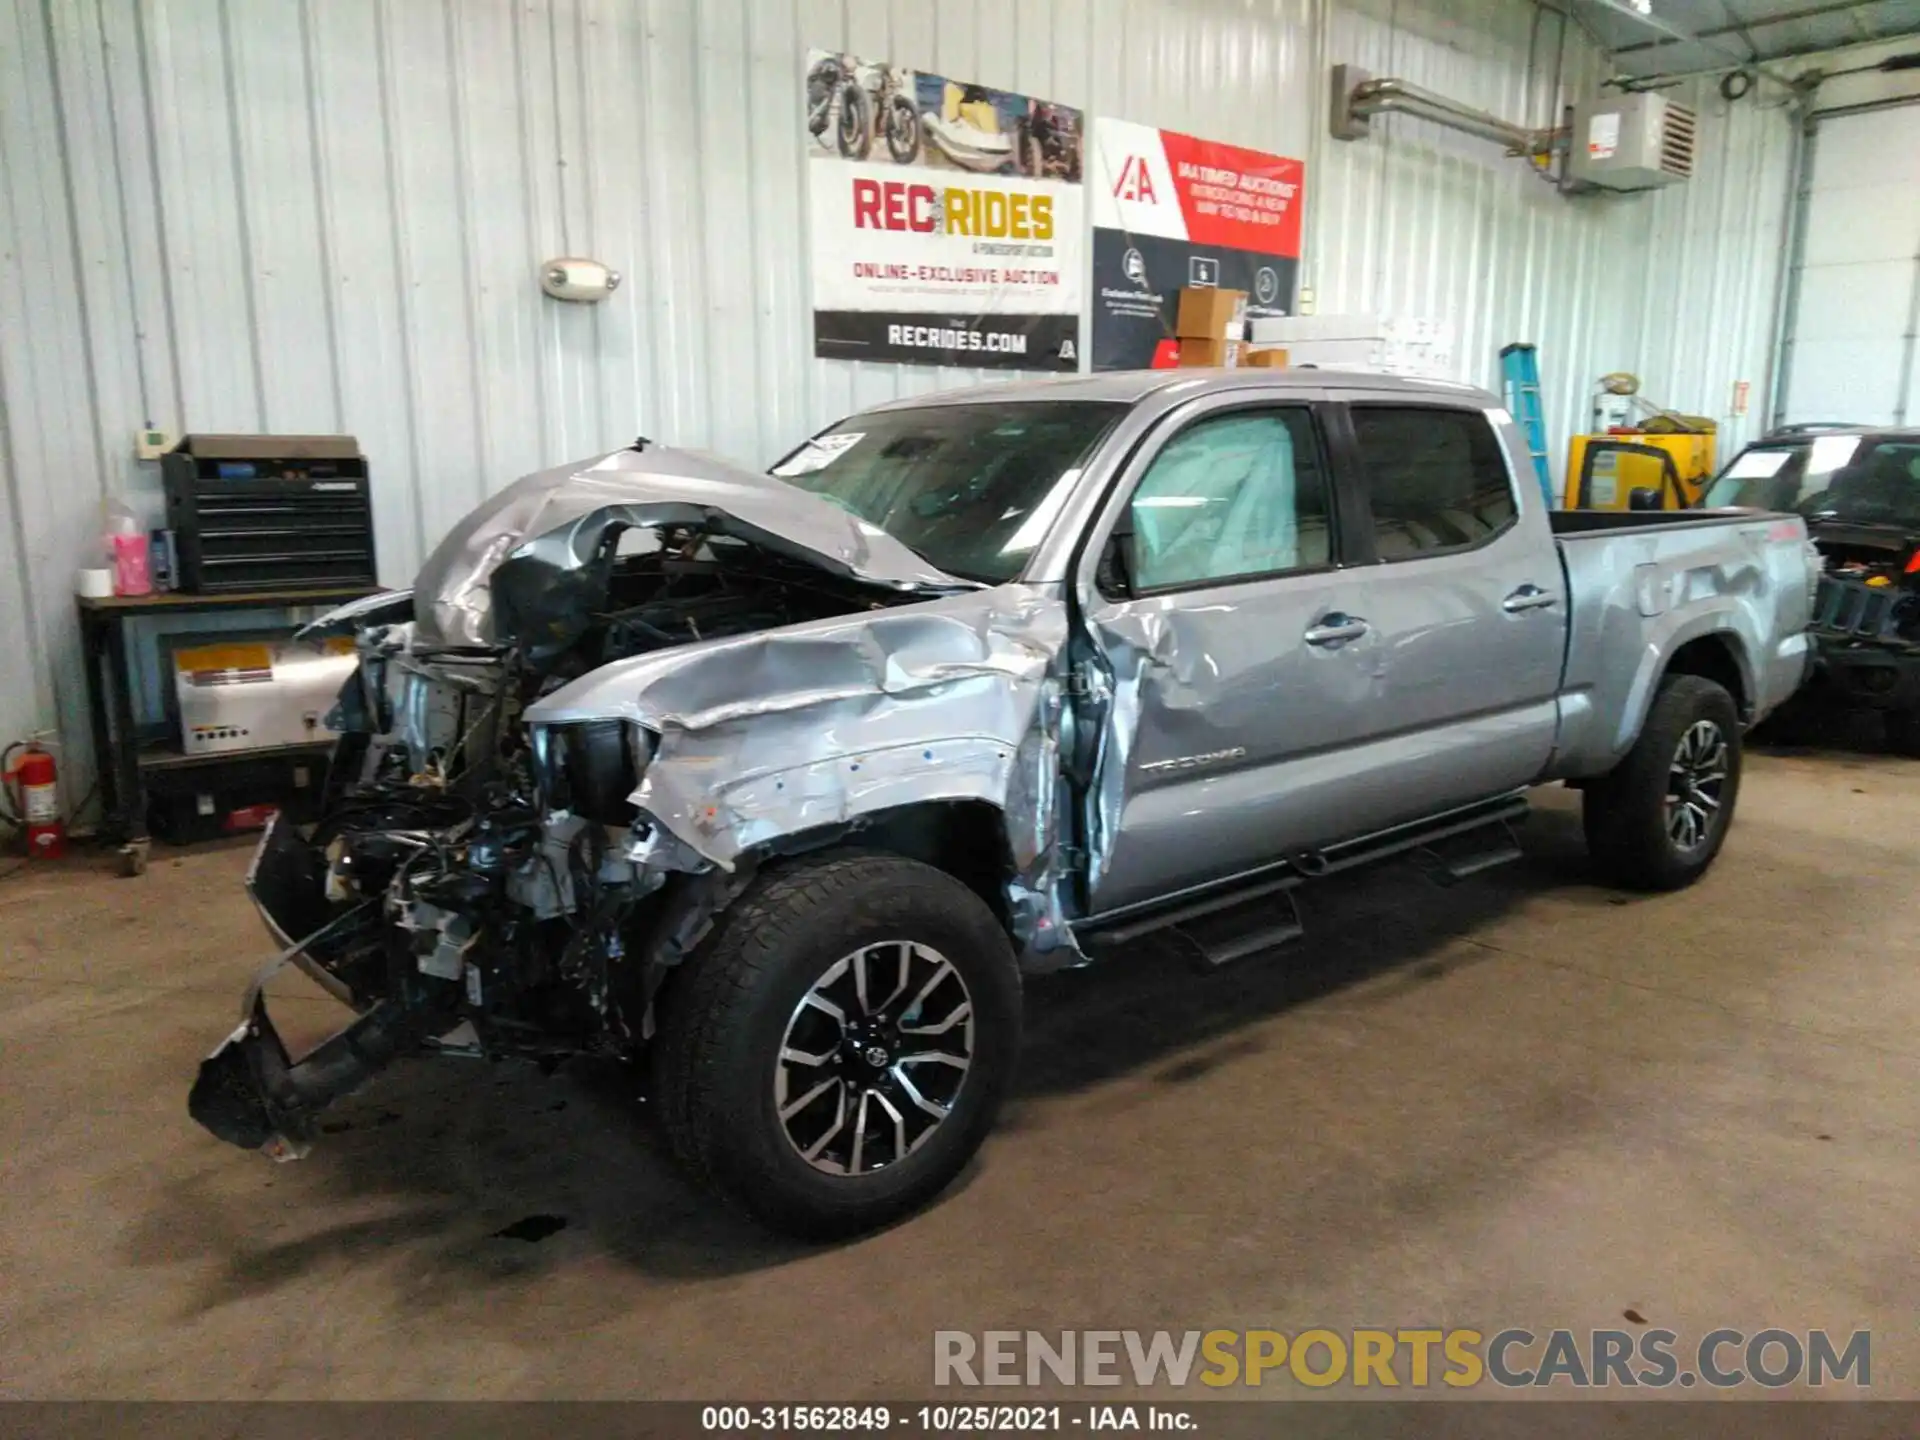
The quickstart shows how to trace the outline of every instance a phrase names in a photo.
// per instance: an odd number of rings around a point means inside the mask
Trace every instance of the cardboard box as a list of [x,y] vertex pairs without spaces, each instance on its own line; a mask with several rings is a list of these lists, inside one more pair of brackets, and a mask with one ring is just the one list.
[[1244,342],[1237,339],[1220,339],[1201,337],[1182,337],[1179,342],[1180,350],[1178,363],[1180,367],[1232,367],[1240,365]]
[[1179,337],[1224,340],[1239,340],[1245,337],[1247,292],[1211,287],[1185,287],[1179,293],[1175,332]]
[[1240,362],[1243,367],[1272,368],[1283,368],[1289,366],[1289,350],[1277,346],[1259,349],[1249,348],[1243,351]]

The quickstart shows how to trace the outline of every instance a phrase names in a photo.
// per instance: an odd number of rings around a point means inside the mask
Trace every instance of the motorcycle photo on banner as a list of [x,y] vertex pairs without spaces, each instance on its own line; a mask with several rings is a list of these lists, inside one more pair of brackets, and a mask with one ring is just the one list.
[[1054,371],[1079,369],[1084,115],[1072,107],[841,53],[811,50],[806,61],[805,98],[815,317],[815,354],[822,358]]
[[1159,367],[1174,364],[1174,306],[1181,288],[1215,286],[1246,292],[1249,319],[1292,315],[1295,309],[1305,165],[1302,161],[1205,140],[1128,121],[1103,118],[1095,122],[1091,186],[1094,232],[1093,370]]

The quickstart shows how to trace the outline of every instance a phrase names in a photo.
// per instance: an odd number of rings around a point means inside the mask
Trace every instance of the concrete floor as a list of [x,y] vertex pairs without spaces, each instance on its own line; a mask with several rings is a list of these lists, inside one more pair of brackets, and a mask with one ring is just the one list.
[[[929,1393],[934,1329],[1380,1326],[1617,1327],[1626,1311],[1695,1339],[1714,1326],[1873,1329],[1874,1395],[1920,1397],[1914,1197],[1920,1194],[1920,764],[1855,753],[1755,755],[1732,840],[1708,881],[1680,896],[1632,899],[1588,885],[1572,796],[1543,791],[1524,862],[1443,892],[1405,874],[1336,882],[1307,899],[1310,939],[1270,960],[1199,978],[1147,944],[1109,966],[1034,984],[1022,1093],[968,1178],[928,1213],[864,1243],[814,1252],[768,1241],[682,1184],[609,1077],[445,1061],[401,1067],[338,1108],[324,1143],[302,1164],[277,1167],[220,1145],[189,1122],[182,1102],[196,1063],[228,1027],[265,940],[239,890],[244,848],[160,857],[139,881],[85,860],[0,881],[0,1390],[13,1397],[901,1397]],[[292,976],[279,1010],[309,1030],[331,1021],[332,1004]],[[564,1216],[566,1227],[536,1243],[494,1235],[528,1215]]]

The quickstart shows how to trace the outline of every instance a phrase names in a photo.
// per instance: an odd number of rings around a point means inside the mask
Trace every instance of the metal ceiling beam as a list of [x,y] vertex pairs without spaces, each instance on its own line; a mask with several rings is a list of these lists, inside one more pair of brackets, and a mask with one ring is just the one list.
[[1579,0],[1533,0],[1537,8],[1556,15],[1564,21],[1569,21],[1585,35],[1599,51],[1608,52],[1611,48],[1606,38],[1600,34],[1579,9]]
[[1624,47],[1614,47],[1613,54],[1615,58],[1630,50],[1643,52],[1676,44],[1696,44],[1726,57],[1731,69],[1749,70],[1785,85],[1792,85],[1791,77],[1773,67],[1770,61],[1757,61],[1728,47],[1712,35],[1690,32],[1648,13],[1643,13],[1625,0],[1588,0],[1591,4],[1636,22],[1659,33],[1663,39]]
[[[1649,72],[1641,75],[1618,75],[1604,82],[1608,85],[1628,89],[1655,87],[1695,78],[1711,78],[1755,68],[1749,63],[1731,63],[1723,65],[1678,71]],[[1772,63],[1777,65],[1840,54],[1865,48],[1874,48],[1900,44],[1903,37],[1882,35],[1877,38],[1788,52],[1772,57]],[[1807,89],[1812,71],[1802,71],[1788,86],[1796,90]]]
[[[1826,0],[1826,3],[1807,6],[1800,9],[1752,17],[1742,22],[1708,28],[1692,33],[1687,38],[1703,42],[1730,34],[1741,34],[1752,43],[1746,32],[1816,18],[1871,8],[1878,0]],[[1674,42],[1669,39],[1636,42],[1615,47],[1614,54],[1621,55],[1655,48]],[[1647,23],[1653,23],[1650,18],[1627,11]],[[1685,33],[1670,29],[1669,34]]]
[[1736,34],[1746,47],[1750,57],[1756,61],[1761,59],[1760,51],[1749,26],[1739,15],[1730,0],[1721,0],[1721,7],[1727,14],[1731,31]]
[[1783,84],[1791,83],[1787,75],[1773,69],[1768,62],[1757,61],[1728,47],[1715,38],[1690,32],[1648,13],[1643,13],[1625,0],[1588,0],[1595,6],[1633,21],[1659,33],[1663,39],[1624,47],[1614,47],[1613,53],[1616,58],[1629,50],[1644,51],[1679,44],[1696,44],[1726,57],[1733,68],[1751,70]]

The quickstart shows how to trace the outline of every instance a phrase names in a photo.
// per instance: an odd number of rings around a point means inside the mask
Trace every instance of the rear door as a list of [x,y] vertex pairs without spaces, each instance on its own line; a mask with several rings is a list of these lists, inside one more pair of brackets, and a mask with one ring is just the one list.
[[[1088,808],[1090,910],[1107,912],[1259,866],[1325,837],[1352,803],[1341,759],[1364,741],[1378,714],[1373,705],[1380,647],[1367,622],[1371,567],[1343,564],[1342,525],[1326,444],[1314,411],[1297,390],[1264,393],[1242,389],[1200,398],[1167,418],[1132,458],[1094,531],[1076,584],[1087,628],[1114,693]],[[1121,550],[1132,556],[1124,574],[1114,564]]]
[[1393,737],[1373,754],[1374,783],[1391,785],[1409,819],[1526,785],[1542,774],[1554,746],[1568,618],[1565,578],[1538,486],[1520,483],[1502,431],[1512,425],[1505,413],[1407,397],[1380,404],[1377,392],[1354,391],[1336,431],[1363,498],[1364,519],[1350,538],[1352,552],[1375,559],[1369,618],[1382,656],[1378,728]]

